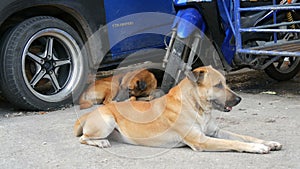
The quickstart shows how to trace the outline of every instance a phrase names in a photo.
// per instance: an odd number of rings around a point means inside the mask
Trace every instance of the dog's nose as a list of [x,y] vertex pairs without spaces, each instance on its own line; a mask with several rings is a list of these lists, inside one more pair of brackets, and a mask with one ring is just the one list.
[[241,102],[242,98],[238,96],[234,99],[236,100],[236,104],[239,104]]

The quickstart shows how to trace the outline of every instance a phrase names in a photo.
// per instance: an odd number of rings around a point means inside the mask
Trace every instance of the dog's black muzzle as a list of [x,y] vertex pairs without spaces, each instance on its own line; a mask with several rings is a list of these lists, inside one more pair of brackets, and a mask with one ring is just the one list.
[[240,98],[242,97],[236,96],[234,98],[230,100],[225,102],[224,111],[224,112],[228,112],[232,110],[232,106],[233,107],[240,103],[242,99]]

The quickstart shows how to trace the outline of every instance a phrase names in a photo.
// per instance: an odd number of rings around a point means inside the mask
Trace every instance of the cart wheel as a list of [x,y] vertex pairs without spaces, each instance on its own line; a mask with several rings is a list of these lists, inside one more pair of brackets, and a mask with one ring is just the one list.
[[277,61],[273,63],[268,67],[265,70],[266,73],[272,78],[279,81],[284,81],[292,79],[295,76],[299,73],[300,67],[300,57],[282,57]]

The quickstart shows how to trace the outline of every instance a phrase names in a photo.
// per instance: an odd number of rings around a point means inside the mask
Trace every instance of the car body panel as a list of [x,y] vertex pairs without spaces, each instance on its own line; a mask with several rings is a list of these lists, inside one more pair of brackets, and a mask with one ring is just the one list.
[[112,54],[113,57],[118,58],[118,55],[123,55],[124,53],[128,53],[145,48],[162,47],[164,46],[163,40],[165,35],[171,30],[172,18],[173,14],[175,14],[175,11],[172,5],[172,0],[168,0],[163,3],[159,0],[150,1],[144,0],[137,1],[135,0],[120,1],[116,0],[105,0],[104,3],[106,11],[106,18],[108,30],[109,40],[110,45]]
[[[93,57],[99,57],[102,59],[92,58],[92,62],[101,61],[106,57],[111,57],[105,60],[115,61],[118,62],[118,58],[122,57],[126,57],[126,55],[138,50],[150,48],[164,48],[164,37],[171,29],[172,21],[175,11],[172,4],[172,0],[162,1],[156,0],[152,1],[142,0],[138,1],[134,0],[121,1],[113,0],[55,0],[51,1],[45,0],[33,1],[13,0],[1,0],[0,5],[0,36],[4,35],[9,28],[25,19],[38,15],[47,15],[56,17],[68,23],[74,27],[75,24],[70,21],[70,18],[77,22],[76,28],[80,30],[83,38],[87,41],[93,36],[97,39],[89,44]],[[100,34],[100,29],[106,26],[107,32]],[[65,18],[64,14],[68,14],[68,18]]]

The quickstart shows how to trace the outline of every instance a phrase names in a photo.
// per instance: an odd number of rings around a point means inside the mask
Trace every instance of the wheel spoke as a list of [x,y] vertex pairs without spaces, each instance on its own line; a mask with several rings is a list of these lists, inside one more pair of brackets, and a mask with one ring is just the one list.
[[290,61],[289,66],[292,66],[296,59],[293,57],[289,57],[289,63]]
[[37,72],[31,80],[30,83],[32,87],[35,87],[38,82],[43,78],[46,73],[46,71],[45,70],[41,70]]
[[51,82],[54,87],[56,92],[60,90],[61,88],[59,84],[58,80],[54,72],[50,72],[49,74],[50,76]]
[[50,37],[47,39],[46,48],[46,52],[45,50],[46,58],[48,58],[48,60],[52,59],[53,55],[53,39],[54,38]]
[[283,61],[279,61],[277,67],[277,69],[280,69],[283,63]]
[[71,64],[71,61],[68,59],[64,60],[58,60],[53,63],[55,63],[55,67],[59,67],[64,65]]
[[31,60],[32,60],[37,63],[41,65],[44,64],[44,60],[37,55],[34,54],[30,52],[27,53],[27,54]]

